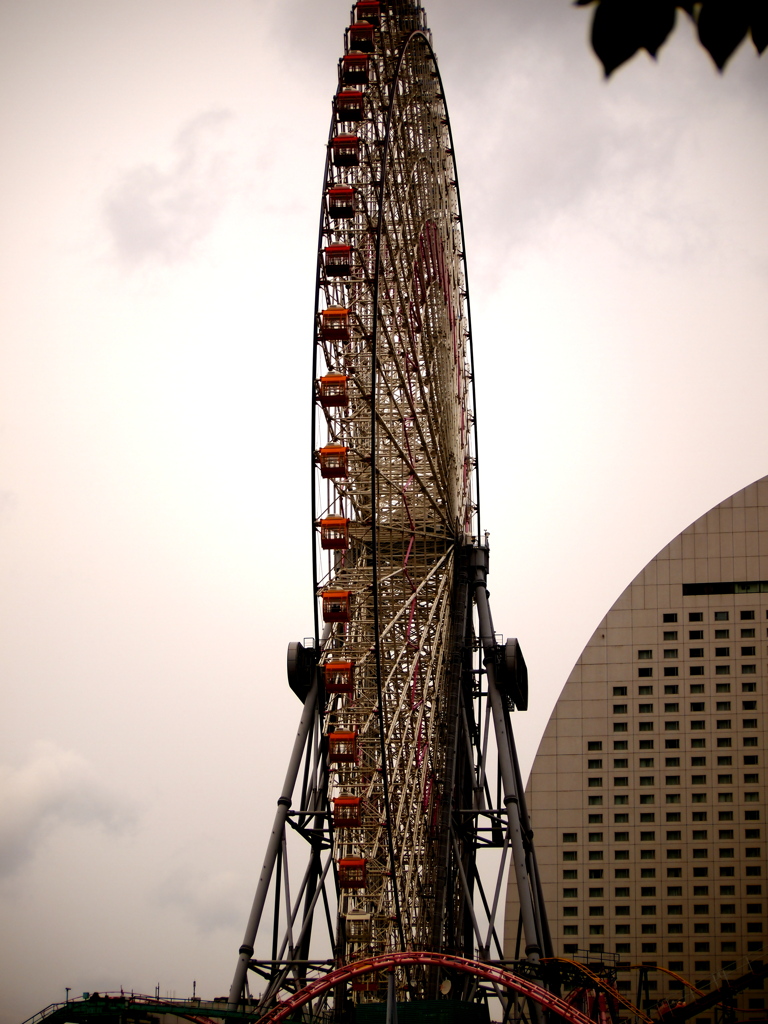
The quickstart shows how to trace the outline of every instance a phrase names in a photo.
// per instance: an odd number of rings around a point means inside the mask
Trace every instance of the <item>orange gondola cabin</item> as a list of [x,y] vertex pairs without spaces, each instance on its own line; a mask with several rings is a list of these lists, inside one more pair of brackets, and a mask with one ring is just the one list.
[[351,618],[352,591],[348,590],[335,590],[327,590],[322,593],[322,607],[323,621],[327,623],[348,623]]
[[322,550],[347,550],[349,543],[349,520],[343,517],[335,516],[330,516],[320,520],[320,537]]
[[352,731],[336,731],[328,734],[328,757],[331,764],[355,763],[357,759],[357,734]]
[[350,694],[354,692],[354,661],[334,661],[325,663],[323,679],[326,692],[336,694]]
[[361,801],[359,797],[346,795],[341,795],[333,800],[333,821],[335,829],[342,828],[355,827],[361,825]]
[[359,164],[360,154],[360,141],[357,135],[351,134],[338,134],[331,140],[331,150],[333,163],[337,166],[343,167],[356,166]]
[[348,379],[347,375],[337,374],[327,374],[320,378],[318,384],[318,394],[319,402],[322,408],[338,408],[347,407],[349,400],[347,384]]
[[348,341],[350,337],[349,310],[343,307],[333,306],[321,311],[320,324],[321,337],[325,340],[335,340]]
[[344,85],[352,85],[367,84],[369,75],[369,59],[368,54],[354,51],[342,56],[341,79]]
[[350,276],[351,271],[351,265],[352,251],[351,246],[342,244],[334,244],[326,247],[323,251],[325,272],[328,277]]
[[364,116],[364,99],[362,91],[345,89],[339,92],[336,97],[336,112],[338,120],[342,122],[357,122],[362,120]]
[[327,479],[346,478],[348,469],[347,456],[348,450],[345,446],[330,444],[319,449],[317,454],[322,478]]
[[338,863],[338,873],[339,887],[343,889],[356,889],[365,888],[366,882],[366,860],[363,858],[341,858]]
[[336,219],[346,219],[354,217],[355,197],[355,191],[353,187],[349,186],[336,186],[328,189],[326,193],[328,206],[328,213],[331,218]]

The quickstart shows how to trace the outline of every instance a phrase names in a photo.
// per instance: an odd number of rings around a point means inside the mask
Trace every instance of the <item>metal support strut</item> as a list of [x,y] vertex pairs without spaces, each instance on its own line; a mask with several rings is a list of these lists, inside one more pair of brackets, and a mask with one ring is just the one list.
[[525,797],[516,777],[513,754],[514,740],[507,723],[503,701],[496,682],[496,647],[487,586],[489,548],[486,540],[484,545],[475,547],[472,553],[473,587],[478,614],[480,639],[498,751],[499,769],[502,781],[504,801],[507,812],[507,833],[512,852],[519,896],[526,957],[536,963],[546,951],[546,927],[541,920],[534,894],[535,879],[529,872],[521,820],[527,820],[524,803]]

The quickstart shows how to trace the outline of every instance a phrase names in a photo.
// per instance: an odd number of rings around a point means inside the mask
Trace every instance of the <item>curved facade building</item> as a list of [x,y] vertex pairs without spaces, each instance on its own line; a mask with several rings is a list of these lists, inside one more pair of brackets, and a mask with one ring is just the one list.
[[[746,959],[761,959],[768,936],[768,845],[766,834],[766,686],[768,667],[768,480],[766,476],[719,504],[676,537],[634,579],[599,624],[568,679],[542,738],[528,786],[528,802],[556,956],[615,955],[624,965],[647,963],[678,974],[705,990],[746,971]],[[683,995],[681,982],[659,969],[648,972],[650,1000]],[[506,956],[514,957],[518,915],[514,884],[510,885],[506,922]],[[750,988],[738,997],[739,1006],[761,1016],[763,993]],[[618,985],[634,998],[637,976],[621,968]],[[696,1019],[703,1024],[716,1016],[710,1011]]]

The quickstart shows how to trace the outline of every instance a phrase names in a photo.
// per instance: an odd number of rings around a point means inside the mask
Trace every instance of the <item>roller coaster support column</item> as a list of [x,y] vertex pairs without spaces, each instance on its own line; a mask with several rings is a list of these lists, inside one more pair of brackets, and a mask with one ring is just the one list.
[[532,891],[532,879],[529,875],[521,822],[520,806],[525,797],[518,789],[512,754],[513,738],[508,729],[502,697],[495,681],[496,645],[486,583],[487,578],[489,549],[486,541],[485,545],[474,547],[472,554],[474,596],[478,612],[479,626],[489,699],[491,703],[498,753],[498,759],[507,813],[507,830],[512,851],[522,920],[526,958],[537,963],[542,956],[543,933]]
[[239,957],[229,996],[228,1009],[236,1010],[242,999],[249,963],[254,951],[254,942],[264,907],[274,867],[281,845],[294,788],[309,734],[317,713],[317,682],[315,681],[306,697],[290,761],[281,794],[278,800],[273,826],[243,941],[239,951]]

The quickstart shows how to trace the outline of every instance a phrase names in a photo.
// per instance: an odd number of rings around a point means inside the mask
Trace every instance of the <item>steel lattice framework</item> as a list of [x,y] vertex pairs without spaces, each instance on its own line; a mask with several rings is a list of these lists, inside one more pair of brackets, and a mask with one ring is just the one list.
[[[494,922],[509,851],[520,888],[526,954],[534,959],[550,950],[508,712],[525,704],[524,663],[514,640],[501,647],[494,632],[485,587],[489,551],[480,538],[469,303],[459,194],[449,119],[424,11],[410,0],[359,0],[347,30],[328,144],[319,234],[313,369],[312,497],[315,635],[312,645],[291,644],[288,679],[305,706],[229,999],[232,1008],[242,1001],[249,966],[269,982],[259,1004],[266,1009],[284,991],[299,992],[320,961],[311,957],[315,916],[325,921],[325,969],[396,952],[423,951],[488,960],[492,946],[503,957]],[[428,958],[397,969],[398,989],[412,999],[436,995],[439,972]],[[271,957],[254,960],[254,945],[271,882],[275,892]],[[298,891],[291,892],[288,831],[309,842],[309,860]],[[485,897],[475,854],[484,845],[501,849],[493,897]],[[377,1001],[382,995],[377,978],[351,983],[355,1001]],[[294,807],[294,787],[301,775],[301,795]]]

